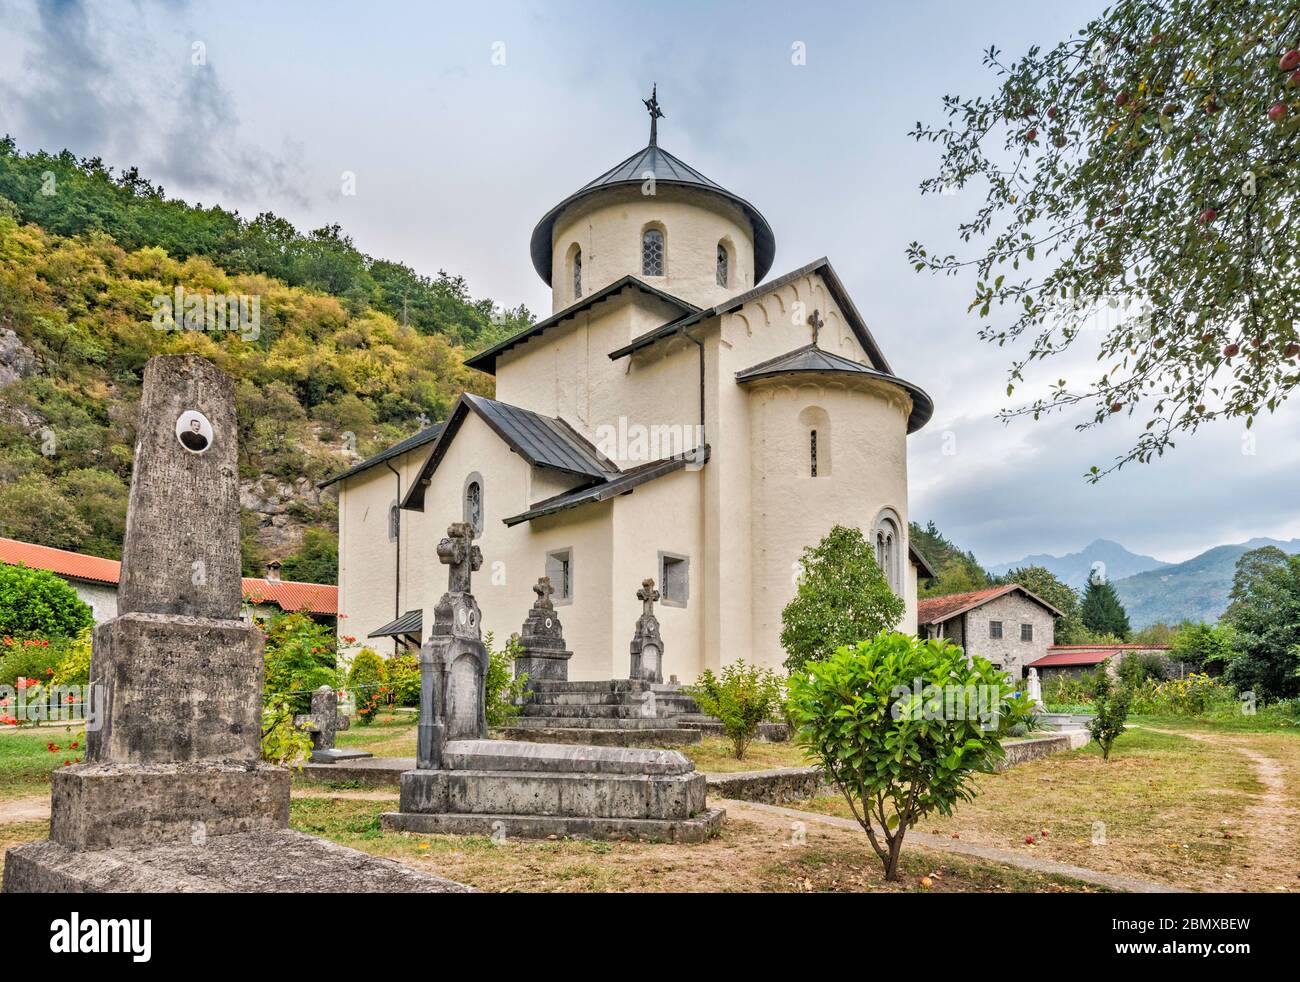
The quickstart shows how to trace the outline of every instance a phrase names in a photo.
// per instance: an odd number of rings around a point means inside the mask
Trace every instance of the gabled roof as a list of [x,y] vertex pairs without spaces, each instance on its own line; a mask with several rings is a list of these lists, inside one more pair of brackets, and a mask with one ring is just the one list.
[[386,461],[433,441],[441,431],[443,424],[437,423],[391,446],[385,450],[318,484],[318,489],[322,489]]
[[736,373],[737,383],[744,383],[777,376],[805,373],[857,375],[880,380],[903,388],[912,398],[912,408],[908,421],[908,433],[914,432],[924,426],[933,413],[933,403],[927,393],[919,387],[890,373],[881,372],[820,348],[815,342]]
[[553,227],[563,211],[584,198],[608,189],[631,186],[639,187],[652,175],[656,185],[685,187],[716,195],[739,206],[748,218],[754,233],[755,261],[755,282],[760,281],[770,269],[775,253],[775,239],[770,225],[757,209],[744,199],[726,189],[666,151],[652,143],[617,164],[585,185],[547,212],[539,222],[532,233],[530,249],[535,270],[549,286],[552,279]]
[[423,510],[425,490],[433,474],[469,412],[473,411],[531,466],[552,469],[592,481],[603,481],[619,472],[618,468],[566,422],[481,396],[464,393],[457,402],[425,462],[402,503],[403,508]]
[[1144,644],[1104,644],[1102,645],[1054,645],[1047,648],[1048,654],[1030,663],[1026,667],[1040,668],[1049,667],[1091,666],[1099,664],[1109,658],[1137,651],[1146,652],[1167,652],[1173,649],[1168,645]]
[[936,597],[923,598],[918,601],[918,625],[940,624],[1010,593],[1017,591],[1039,604],[1055,616],[1063,616],[1059,610],[1018,584],[1010,584],[1005,586],[988,588],[981,590]]
[[631,342],[609,353],[610,360],[616,360],[670,337],[704,320],[737,310],[745,304],[810,274],[820,274],[833,298],[848,322],[851,329],[874,366],[885,373],[892,374],[892,369],[835,271],[825,256],[808,264],[714,306],[663,325],[638,337]]
[[[115,586],[119,583],[121,562],[5,538],[0,538],[0,562],[23,565],[29,568],[46,570],[67,578]],[[243,596],[251,604],[272,603],[287,611],[305,610],[312,613],[334,615],[338,609],[338,589],[335,585],[270,580],[246,577],[241,579]]]
[[611,477],[602,483],[565,492],[539,502],[523,513],[504,519],[504,524],[509,527],[586,504],[607,500],[616,496],[630,493],[636,488],[655,479],[680,470],[692,462],[705,463],[710,455],[710,448],[706,445],[699,454],[695,449],[673,457],[644,464]]
[[684,314],[690,314],[700,309],[696,306],[656,288],[636,276],[626,275],[605,287],[590,294],[564,309],[470,358],[465,361],[466,366],[491,374],[495,374],[497,356],[541,333],[547,329],[588,310],[597,304],[621,293],[625,288],[632,287],[648,295],[656,297],[677,308]]

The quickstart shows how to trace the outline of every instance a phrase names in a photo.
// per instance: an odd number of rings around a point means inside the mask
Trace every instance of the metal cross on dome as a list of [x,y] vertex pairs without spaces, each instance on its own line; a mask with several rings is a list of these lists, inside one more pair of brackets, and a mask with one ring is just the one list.
[[657,118],[663,118],[665,114],[662,111],[657,100],[657,82],[652,88],[652,96],[648,99],[642,100],[650,115],[651,121],[650,146],[657,146]]

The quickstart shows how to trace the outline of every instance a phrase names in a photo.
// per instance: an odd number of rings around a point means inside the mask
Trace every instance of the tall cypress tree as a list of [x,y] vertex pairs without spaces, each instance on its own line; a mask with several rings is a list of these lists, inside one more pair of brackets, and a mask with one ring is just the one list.
[[1090,576],[1084,595],[1080,610],[1082,622],[1087,629],[1096,634],[1106,634],[1118,637],[1122,640],[1129,640],[1131,629],[1127,615],[1112,584],[1094,575]]

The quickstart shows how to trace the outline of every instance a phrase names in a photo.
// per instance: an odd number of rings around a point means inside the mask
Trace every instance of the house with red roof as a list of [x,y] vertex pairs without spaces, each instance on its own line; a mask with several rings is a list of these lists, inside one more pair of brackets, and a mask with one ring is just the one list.
[[[0,562],[49,571],[65,579],[91,608],[97,624],[117,615],[117,591],[121,563],[117,561],[0,537]],[[334,623],[338,609],[338,588],[332,585],[286,581],[279,579],[279,563],[268,564],[266,578],[242,578],[246,614],[271,614],[300,611],[322,622]]]
[[1023,677],[1027,668],[1045,655],[1054,642],[1055,619],[1063,615],[1058,609],[1017,583],[964,593],[923,598],[918,601],[918,635],[925,638],[946,638],[968,653],[984,657],[1016,679]]
[[1099,664],[1111,658],[1111,670],[1117,670],[1122,659],[1134,653],[1154,654],[1168,656],[1172,648],[1167,645],[1135,644],[1106,644],[1102,645],[1051,645],[1044,656],[1030,663],[1029,667],[1034,667],[1042,678],[1064,675],[1079,676],[1094,671]]

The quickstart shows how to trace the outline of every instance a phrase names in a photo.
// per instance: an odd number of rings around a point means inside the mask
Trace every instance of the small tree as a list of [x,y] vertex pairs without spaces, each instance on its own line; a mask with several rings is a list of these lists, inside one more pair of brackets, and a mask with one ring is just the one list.
[[334,687],[338,684],[336,665],[337,640],[334,629],[316,622],[300,611],[272,618],[265,626],[265,690],[268,695],[285,695],[293,712],[310,713],[311,692],[323,685]]
[[523,654],[517,639],[514,635],[509,639],[505,648],[499,651],[493,650],[494,636],[489,630],[484,639],[490,654],[487,676],[485,680],[485,702],[487,722],[490,727],[506,726],[520,714],[520,704],[526,696],[527,673],[514,676],[514,661]]
[[1081,618],[1084,626],[1095,635],[1112,635],[1125,640],[1130,636],[1131,631],[1127,614],[1120,601],[1113,585],[1099,576],[1094,575],[1089,578],[1080,610]]
[[725,735],[732,741],[735,758],[740,760],[757,733],[761,723],[769,719],[779,710],[783,695],[781,682],[772,671],[748,665],[741,658],[722,669],[720,677],[705,669],[695,684],[684,688],[704,713],[721,721]]
[[383,660],[376,652],[368,648],[362,648],[354,657],[348,680],[349,687],[354,693],[358,722],[362,725],[370,725],[375,719],[385,694],[386,669]]
[[32,569],[25,566],[0,563],[0,635],[28,638],[74,637],[94,624],[92,610],[65,580],[46,570]]
[[[796,737],[841,792],[883,864],[886,880],[898,880],[898,860],[907,829],[933,811],[949,816],[956,802],[973,798],[972,774],[991,770],[1002,754],[996,716],[1012,693],[1007,676],[978,655],[969,659],[961,649],[938,638],[924,641],[894,631],[836,651],[825,660],[809,662],[805,671],[790,676],[788,711],[797,728]],[[971,693],[977,695],[977,706],[969,706]]]
[[783,609],[780,641],[788,655],[784,666],[793,674],[808,661],[823,658],[843,645],[852,645],[895,627],[903,615],[906,605],[891,589],[859,529],[835,525],[816,547],[807,547],[799,561],[801,570],[796,597]]
[[1088,725],[1091,734],[1101,747],[1104,761],[1108,761],[1113,741],[1124,732],[1132,695],[1128,688],[1115,682],[1109,672],[1108,660],[1099,666],[1095,675],[1094,686],[1094,715]]

